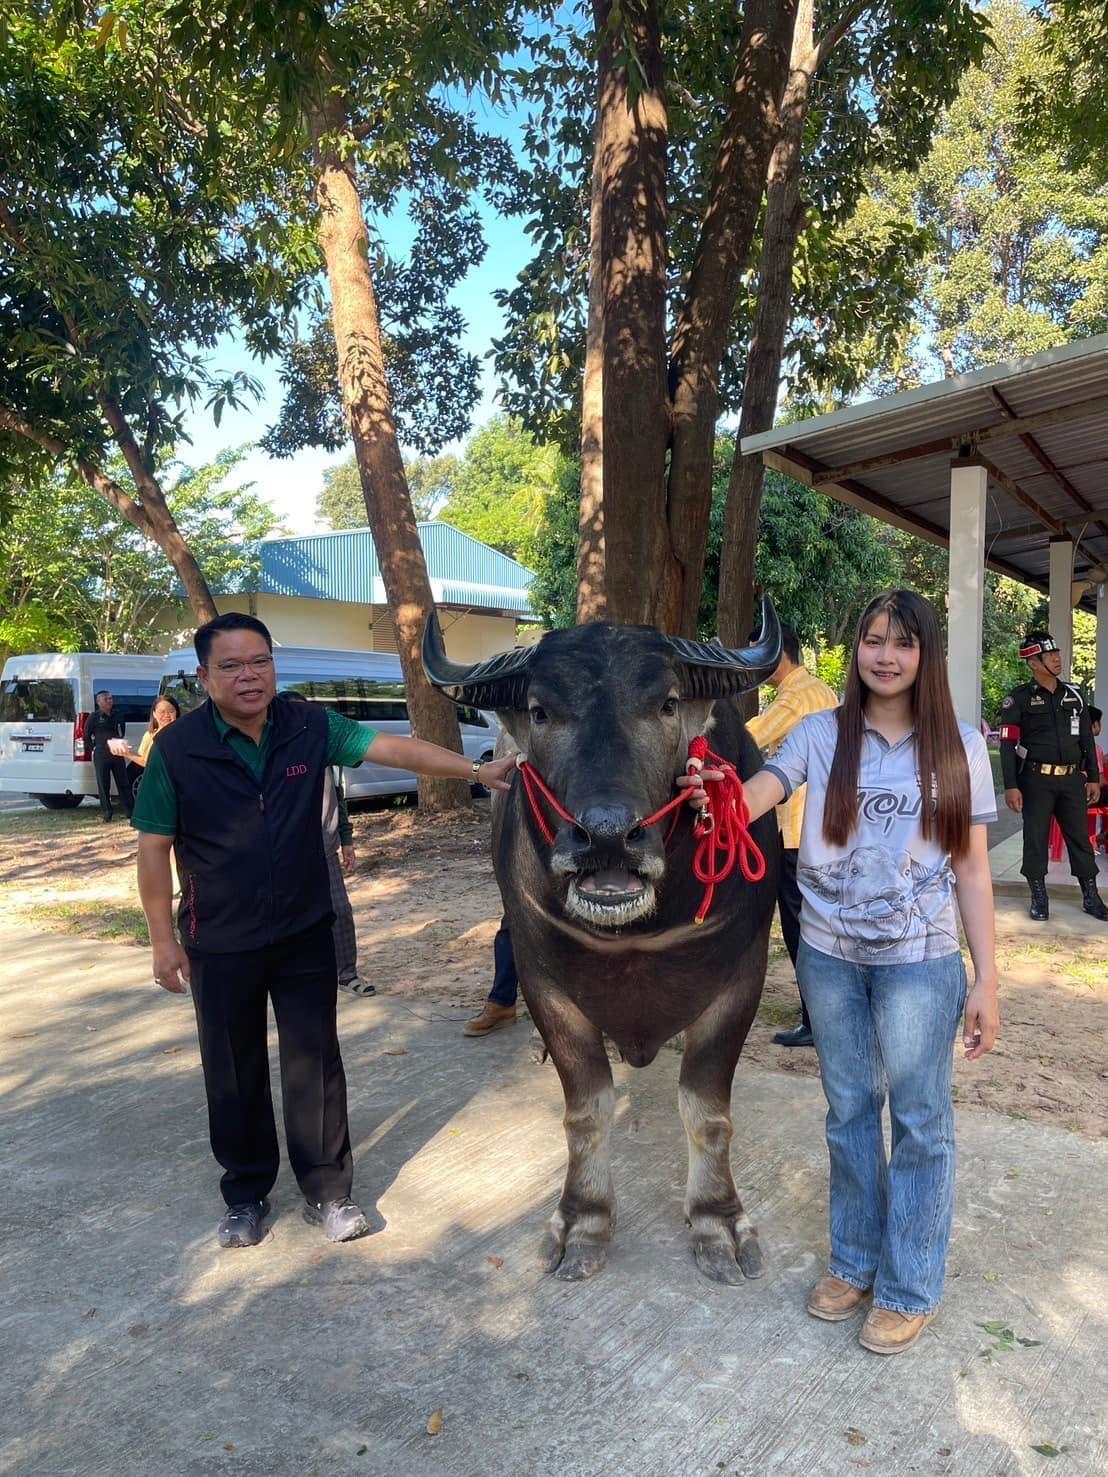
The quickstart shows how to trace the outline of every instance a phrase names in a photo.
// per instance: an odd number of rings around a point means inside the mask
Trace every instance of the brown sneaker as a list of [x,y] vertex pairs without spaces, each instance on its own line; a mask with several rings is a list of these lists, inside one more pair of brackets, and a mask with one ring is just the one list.
[[869,1290],[860,1289],[830,1274],[825,1274],[813,1287],[807,1300],[807,1311],[813,1316],[826,1321],[841,1321],[847,1319],[871,1294]]
[[873,1352],[884,1355],[896,1354],[909,1348],[937,1315],[937,1310],[928,1314],[913,1315],[874,1306],[870,1311],[858,1338],[862,1346]]
[[480,1014],[465,1023],[463,1027],[463,1034],[473,1037],[483,1036],[493,1031],[514,1023],[517,1018],[516,1006],[501,1006],[487,1000]]

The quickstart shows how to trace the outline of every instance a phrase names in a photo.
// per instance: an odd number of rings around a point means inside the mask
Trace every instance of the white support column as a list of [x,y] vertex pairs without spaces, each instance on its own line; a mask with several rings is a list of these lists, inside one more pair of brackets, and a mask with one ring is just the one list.
[[976,728],[981,720],[981,686],[987,469],[963,458],[951,464],[949,568],[948,581],[948,676],[957,717]]
[[1049,628],[1062,653],[1062,679],[1068,681],[1071,675],[1073,622],[1072,617],[1071,590],[1073,575],[1073,543],[1070,539],[1054,537],[1049,542]]
[[[1108,713],[1108,583],[1100,583],[1097,588],[1097,615],[1095,656],[1094,705],[1100,708],[1103,712]],[[1102,735],[1101,742],[1103,748],[1105,740]]]

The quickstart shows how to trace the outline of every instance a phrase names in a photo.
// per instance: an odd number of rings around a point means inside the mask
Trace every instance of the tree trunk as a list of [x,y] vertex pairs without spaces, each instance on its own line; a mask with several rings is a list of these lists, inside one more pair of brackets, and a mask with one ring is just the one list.
[[755,323],[748,350],[739,429],[728,492],[721,553],[717,632],[726,646],[745,644],[753,621],[755,560],[764,471],[761,454],[742,456],[741,439],[772,427],[777,402],[785,338],[791,312],[793,267],[796,246],[805,215],[800,196],[803,134],[808,110],[812,73],[816,60],[813,39],[813,0],[799,0],[789,77],[781,107],[781,131],[769,164],[764,232]]
[[600,112],[599,107],[591,177],[589,295],[582,401],[580,498],[579,517],[577,623],[606,620],[607,614],[605,575],[606,546],[604,524],[603,479],[603,310],[601,232],[603,177],[600,165]]
[[[589,581],[582,589],[580,604],[585,611],[599,608],[592,592],[602,566],[603,606],[608,620],[623,623],[651,621],[658,587],[667,592],[676,575],[666,522],[664,465],[669,426],[665,376],[666,291],[666,176],[667,124],[656,0],[632,0],[620,8],[612,25],[613,0],[594,0],[594,18],[600,47],[596,163],[600,201],[600,306],[589,322],[598,326],[603,346],[602,411],[603,484],[598,517],[595,486],[582,513],[593,523],[588,549]],[[626,66],[616,65],[616,55],[633,51],[641,70],[633,90]]]
[[695,635],[710,517],[714,438],[719,409],[718,379],[742,274],[747,265],[766,180],[767,165],[777,137],[779,106],[788,73],[797,0],[750,0],[746,7],[727,114],[709,189],[708,201],[685,302],[677,323],[669,375],[672,399],[673,429],[667,503],[668,527],[680,575],[659,588],[653,611],[654,622],[672,633]]
[[[434,603],[403,466],[384,363],[377,301],[368,263],[368,237],[352,163],[320,143],[322,136],[344,131],[346,120],[339,100],[331,99],[322,110],[313,110],[310,117],[318,174],[315,193],[320,212],[319,232],[332,298],[332,314],[342,398],[352,434],[368,519],[395,628],[413,731],[420,737],[461,752],[460,734],[455,707],[429,685],[420,660],[422,633]],[[419,803],[424,810],[439,811],[468,803],[468,786],[462,781],[419,778]]]
[[[196,621],[201,624],[215,618],[218,613],[202,571],[177,526],[167,505],[159,483],[139,461],[140,476],[134,478],[142,502],[136,502],[120,484],[87,460],[73,457],[68,447],[58,438],[40,431],[14,412],[0,408],[0,429],[22,436],[48,451],[59,460],[73,466],[86,484],[95,490],[148,539],[158,544],[167,556],[181,581]],[[114,415],[124,434],[121,440],[112,418],[105,413],[118,444],[127,457],[127,437],[134,446],[130,431],[118,409],[114,407]]]

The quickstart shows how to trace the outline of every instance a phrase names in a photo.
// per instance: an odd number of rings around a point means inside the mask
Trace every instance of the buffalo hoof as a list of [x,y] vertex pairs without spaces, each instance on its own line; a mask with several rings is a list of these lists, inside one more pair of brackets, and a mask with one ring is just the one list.
[[738,1232],[721,1239],[702,1237],[694,1243],[694,1255],[699,1271],[710,1280],[731,1286],[739,1285],[746,1279],[756,1279],[764,1275],[765,1263],[756,1232],[751,1229]]
[[694,1245],[694,1254],[698,1269],[708,1279],[721,1284],[733,1286],[742,1284],[745,1276],[737,1263],[733,1245],[727,1242],[701,1240]]
[[566,1246],[563,1258],[553,1273],[558,1280],[575,1282],[587,1280],[593,1277],[603,1269],[607,1259],[608,1249],[606,1245],[590,1242],[571,1242]]
[[559,1215],[547,1226],[540,1249],[540,1267],[546,1274],[553,1274],[561,1280],[580,1281],[593,1277],[602,1269],[607,1259],[608,1240],[579,1236],[567,1239],[567,1228]]
[[765,1271],[765,1261],[757,1234],[753,1229],[738,1234],[737,1255],[738,1263],[745,1277],[752,1280],[762,1277]]
[[536,1065],[544,1065],[549,1059],[549,1054],[545,1041],[536,1027],[532,1032],[529,1039],[529,1052],[532,1063]]

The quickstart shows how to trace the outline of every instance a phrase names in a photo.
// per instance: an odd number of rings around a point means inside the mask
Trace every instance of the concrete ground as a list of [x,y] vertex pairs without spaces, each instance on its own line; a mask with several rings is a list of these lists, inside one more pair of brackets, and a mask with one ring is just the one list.
[[212,1237],[219,1210],[189,1001],[154,988],[145,951],[7,928],[0,935],[0,1140],[6,1192],[0,1206],[0,1472],[40,1477],[213,1473],[497,1477],[710,1477],[729,1474],[1102,1474],[1108,1470],[1103,1374],[1108,1354],[1105,1146],[1063,1131],[962,1111],[960,1193],[942,1315],[910,1353],[884,1361],[857,1346],[858,1319],[834,1326],[807,1317],[803,1300],[825,1257],[825,1157],[817,1083],[740,1066],[735,1095],[736,1174],[768,1255],[767,1277],[730,1290],[697,1275],[681,1223],[685,1147],[675,1108],[676,1053],[637,1073],[619,1066],[614,1158],[621,1217],[608,1268],[591,1284],[564,1284],[537,1272],[533,1256],[564,1167],[560,1088],[552,1068],[531,1065],[525,1025],[476,1042],[462,1039],[457,1019],[387,999],[340,1002],[359,1195],[376,1233],[341,1248],[301,1221],[296,1186],[283,1168],[267,1238],[258,1249],[222,1252]]

